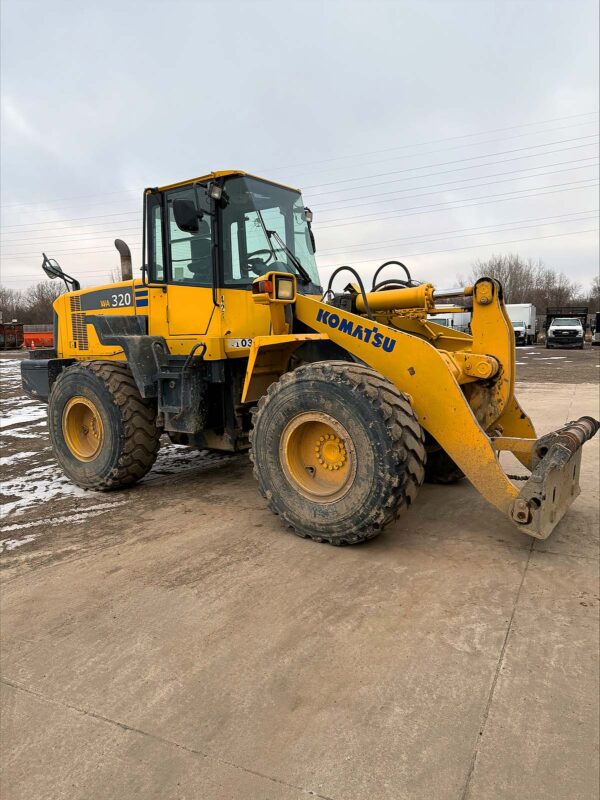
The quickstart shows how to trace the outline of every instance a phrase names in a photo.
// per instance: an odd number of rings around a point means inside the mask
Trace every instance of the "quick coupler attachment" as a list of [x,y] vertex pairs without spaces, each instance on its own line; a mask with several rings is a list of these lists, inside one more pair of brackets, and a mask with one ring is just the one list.
[[512,520],[526,533],[538,539],[546,539],[561,519],[580,492],[579,477],[583,444],[593,438],[600,428],[600,422],[591,417],[585,416],[539,438],[533,448],[532,472],[519,495],[513,504],[510,512]]

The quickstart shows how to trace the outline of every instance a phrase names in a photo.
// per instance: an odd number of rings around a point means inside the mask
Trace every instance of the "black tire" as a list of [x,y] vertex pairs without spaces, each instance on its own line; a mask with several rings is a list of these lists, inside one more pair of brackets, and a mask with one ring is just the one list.
[[[373,538],[414,501],[424,478],[425,449],[423,433],[408,399],[388,380],[366,366],[339,361],[329,361],[306,365],[284,375],[268,389],[255,410],[250,440],[254,475],[271,510],[280,516],[299,536],[336,545],[354,544]],[[298,483],[287,476],[280,449],[285,440],[286,432],[301,416],[311,414],[327,417],[346,431],[349,441],[345,446],[349,449],[353,472],[342,495],[322,502],[302,493]],[[306,472],[314,474],[315,468],[307,465]]]
[[[141,397],[128,366],[111,362],[83,362],[69,366],[61,373],[53,385],[49,398],[48,423],[55,456],[66,475],[81,488],[104,491],[130,486],[143,477],[152,468],[159,449],[160,432],[156,426],[156,411],[153,403]],[[72,451],[67,443],[63,429],[63,418],[66,406],[74,397],[82,397],[92,403],[101,418],[103,436],[99,451],[89,460],[80,460]]]
[[430,448],[427,446],[427,459],[425,467],[425,482],[436,484],[451,484],[457,482],[465,477],[464,473],[447,453],[447,452],[437,445]]

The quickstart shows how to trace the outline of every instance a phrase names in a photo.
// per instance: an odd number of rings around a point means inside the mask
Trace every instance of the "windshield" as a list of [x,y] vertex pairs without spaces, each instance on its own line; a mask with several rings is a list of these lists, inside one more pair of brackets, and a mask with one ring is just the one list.
[[[224,272],[225,285],[248,285],[258,276],[270,270],[294,273],[298,278],[298,288],[299,292],[316,293],[321,292],[320,281],[301,194],[291,189],[274,185],[262,180],[245,176],[237,176],[226,180],[224,187],[227,197],[227,205],[221,212]],[[296,259],[310,279],[310,284],[306,283],[300,278]]]
[[577,327],[581,326],[581,322],[577,319],[562,318],[558,318],[553,320],[552,325],[556,327],[563,327],[572,326]]

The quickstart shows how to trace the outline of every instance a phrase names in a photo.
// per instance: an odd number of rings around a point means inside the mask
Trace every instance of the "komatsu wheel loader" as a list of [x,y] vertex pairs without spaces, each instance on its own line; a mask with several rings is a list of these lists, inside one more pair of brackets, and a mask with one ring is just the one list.
[[[423,480],[451,483],[465,476],[482,495],[524,533],[544,540],[577,497],[582,444],[596,433],[600,424],[588,416],[540,438],[515,397],[515,340],[499,282],[488,278],[455,290],[416,282],[400,261],[381,265],[368,291],[353,268],[344,267],[350,279],[344,291],[333,291],[334,271],[324,291],[316,268],[312,216],[298,190],[236,171],[222,171],[144,192],[144,244],[142,277],[84,290],[44,254],[45,274],[65,280],[69,290],[54,303],[55,350],[33,352],[34,359],[22,362],[22,385],[32,396],[48,401],[48,423],[55,456],[70,480],[92,491],[131,486],[152,468],[163,432],[175,443],[225,452],[249,451],[258,484],[271,509],[300,536],[339,545],[369,540],[414,503]],[[435,314],[463,313],[468,308],[472,314],[470,335],[434,322]],[[525,481],[515,482],[504,472],[498,456],[507,450],[528,470]],[[399,276],[378,280],[383,267],[394,266]],[[127,267],[127,248],[118,244]]]

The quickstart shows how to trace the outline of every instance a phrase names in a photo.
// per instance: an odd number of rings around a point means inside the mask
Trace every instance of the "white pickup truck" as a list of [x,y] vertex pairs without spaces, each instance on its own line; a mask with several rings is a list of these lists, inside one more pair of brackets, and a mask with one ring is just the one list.
[[577,318],[559,317],[552,320],[546,331],[546,348],[553,348],[557,347],[564,348],[573,348],[584,349],[584,329],[581,320]]

